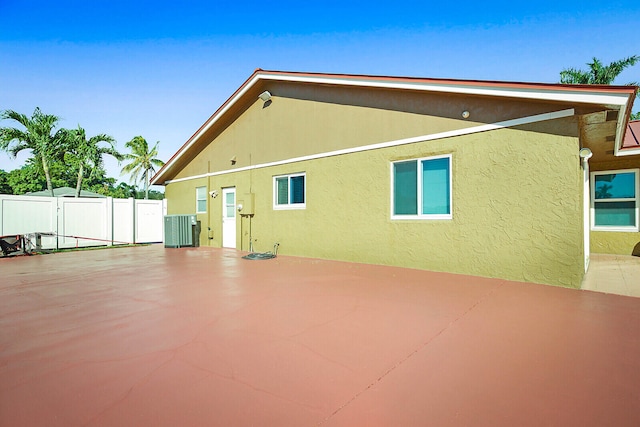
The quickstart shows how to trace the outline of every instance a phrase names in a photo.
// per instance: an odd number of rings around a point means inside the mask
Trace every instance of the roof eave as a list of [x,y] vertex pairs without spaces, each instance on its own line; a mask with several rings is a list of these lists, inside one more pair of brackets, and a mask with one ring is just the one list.
[[618,149],[623,142],[624,128],[627,123],[636,90],[626,86],[569,85],[538,83],[522,83],[443,79],[328,74],[293,72],[271,71],[257,69],[183,145],[156,174],[151,181],[151,185],[164,185],[171,177],[171,173],[178,161],[199,139],[205,133],[221,119],[229,109],[245,95],[254,86],[262,81],[280,81],[336,85],[341,86],[371,87],[406,90],[417,90],[429,92],[452,93],[480,96],[492,96],[543,101],[606,105],[620,111],[617,127],[615,145],[616,155],[620,155]]
[[623,156],[640,154],[640,149],[631,148],[633,149],[624,148],[624,139],[626,131],[626,128],[630,118],[633,104],[638,90],[638,86],[629,86],[632,90],[626,104],[620,107],[620,112],[624,114],[618,114],[618,119],[614,149],[614,156]]
[[200,136],[213,126],[235,102],[239,99],[259,80],[257,76],[262,70],[257,68],[254,72],[212,115],[183,145],[165,164],[154,176],[151,180],[151,185],[164,185],[167,176],[177,161],[190,147],[194,145]]

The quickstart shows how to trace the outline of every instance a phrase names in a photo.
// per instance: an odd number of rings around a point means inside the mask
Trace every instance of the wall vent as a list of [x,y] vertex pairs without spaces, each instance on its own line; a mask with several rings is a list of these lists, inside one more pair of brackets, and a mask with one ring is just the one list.
[[605,120],[608,121],[614,121],[618,119],[619,111],[617,110],[607,110],[605,114]]

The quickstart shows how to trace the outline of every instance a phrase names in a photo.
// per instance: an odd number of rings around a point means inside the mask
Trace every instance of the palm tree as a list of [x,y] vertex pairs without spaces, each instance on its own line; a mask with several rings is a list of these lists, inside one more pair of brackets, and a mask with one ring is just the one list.
[[[640,59],[639,55],[634,55],[618,61],[615,61],[604,67],[602,62],[594,57],[592,62],[586,64],[591,68],[587,71],[579,70],[572,68],[566,69],[560,72],[560,83],[567,84],[588,84],[611,85],[617,76],[625,69],[636,64]],[[630,115],[630,120],[640,120],[640,111]],[[638,82],[629,82],[627,86],[639,86]]]
[[53,131],[60,119],[59,117],[42,113],[40,109],[36,108],[31,118],[25,115],[12,110],[6,110],[0,113],[0,120],[6,119],[13,120],[22,125],[26,129],[22,130],[17,128],[5,127],[0,128],[0,148],[8,153],[15,158],[20,151],[27,150],[31,150],[35,161],[41,163],[46,179],[47,190],[53,195],[53,188],[49,166],[51,160],[60,157],[62,153],[61,145],[62,143],[61,130],[52,135]]
[[122,168],[122,174],[131,173],[132,180],[135,184],[141,177],[144,183],[145,193],[145,199],[148,199],[149,182],[151,175],[156,171],[154,166],[161,167],[165,164],[163,161],[157,158],[159,141],[150,149],[146,140],[141,136],[136,136],[125,144],[125,147],[130,148],[131,154],[124,154],[124,159],[132,161]]
[[[115,141],[113,137],[105,134],[100,134],[87,139],[86,132],[81,126],[76,129],[65,131],[65,142],[67,147],[64,159],[78,165],[78,172],[76,184],[76,192],[75,197],[79,197],[86,167],[91,171],[89,177],[98,169],[102,168],[103,164],[103,156],[107,154],[112,156],[119,161],[123,160],[124,156],[117,151],[114,146]],[[108,143],[107,147],[98,145],[103,142]]]
[[[560,72],[560,83],[567,84],[588,84],[611,85],[617,76],[626,68],[634,65],[640,60],[640,56],[636,55],[616,61],[615,61],[604,67],[602,62],[594,57],[592,62],[587,64],[590,68],[588,71],[578,70],[574,68],[569,68]],[[638,85],[635,81],[626,85]]]

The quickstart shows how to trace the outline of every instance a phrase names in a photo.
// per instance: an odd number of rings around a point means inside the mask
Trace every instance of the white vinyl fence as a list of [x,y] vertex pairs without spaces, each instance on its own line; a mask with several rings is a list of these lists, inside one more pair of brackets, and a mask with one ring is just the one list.
[[136,243],[154,243],[163,241],[163,219],[166,212],[166,200],[136,200],[132,199],[48,197],[0,195],[0,236],[7,236],[34,233],[51,233],[42,237],[42,249],[49,249],[112,245]]

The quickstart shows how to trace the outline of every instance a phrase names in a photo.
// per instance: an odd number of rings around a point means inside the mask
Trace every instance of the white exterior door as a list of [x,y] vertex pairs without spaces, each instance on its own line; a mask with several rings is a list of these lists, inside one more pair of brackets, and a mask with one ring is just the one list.
[[222,217],[222,246],[226,248],[236,248],[236,192],[235,188],[226,188],[222,190],[222,200],[223,204]]

